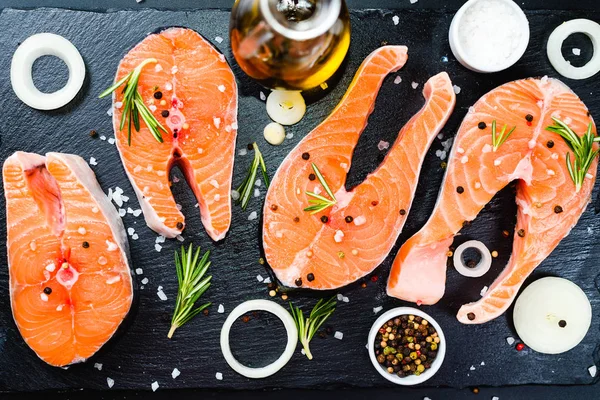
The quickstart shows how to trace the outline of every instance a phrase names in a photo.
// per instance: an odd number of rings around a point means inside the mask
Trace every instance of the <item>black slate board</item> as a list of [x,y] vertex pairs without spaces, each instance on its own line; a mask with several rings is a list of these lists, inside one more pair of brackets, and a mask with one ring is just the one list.
[[[341,290],[351,301],[340,305],[330,321],[331,327],[344,333],[344,340],[315,338],[312,348],[316,358],[310,362],[298,352],[281,372],[266,380],[248,380],[231,371],[222,358],[218,343],[219,331],[227,313],[243,300],[268,297],[265,285],[257,283],[256,274],[269,275],[259,263],[259,222],[246,220],[251,211],[260,211],[261,202],[254,198],[246,213],[235,207],[232,229],[223,242],[214,245],[203,231],[193,198],[178,171],[173,174],[182,180],[172,188],[188,219],[184,238],[212,250],[214,283],[205,297],[214,303],[209,317],[200,316],[178,331],[174,340],[165,338],[177,288],[171,255],[180,243],[169,240],[159,254],[154,249],[155,234],[145,227],[142,217],[125,216],[125,225],[134,227],[141,238],[131,243],[134,268],[141,268],[150,281],[138,294],[139,303],[125,331],[88,363],[65,370],[49,367],[39,360],[20,338],[10,315],[6,266],[0,269],[0,391],[83,388],[106,389],[106,377],[115,379],[115,389],[148,389],[154,380],[163,388],[185,387],[250,389],[288,387],[316,388],[348,386],[368,387],[390,385],[371,367],[365,347],[367,332],[376,318],[371,309],[380,305],[388,309],[405,303],[385,297],[384,288],[392,256],[376,272],[378,283],[368,280],[367,289],[355,284]],[[129,206],[138,207],[113,145],[87,136],[90,129],[97,129],[101,135],[112,136],[108,102],[95,98],[112,80],[117,63],[125,52],[150,32],[165,26],[177,25],[193,28],[215,43],[232,62],[227,37],[228,11],[180,12],[154,11],[95,13],[42,9],[34,11],[4,10],[0,15],[0,79],[2,120],[0,127],[0,157],[2,161],[15,150],[70,152],[99,160],[94,169],[103,188],[121,186],[131,198]],[[600,19],[600,13],[531,12],[532,40],[527,54],[514,68],[496,75],[475,75],[454,62],[445,38],[452,14],[432,11],[397,11],[401,23],[393,25],[391,11],[369,11],[352,13],[353,35],[350,53],[339,83],[330,87],[332,91],[312,104],[303,122],[287,130],[295,136],[276,149],[268,147],[261,138],[262,127],[269,121],[259,98],[260,86],[250,81],[234,66],[240,85],[238,150],[257,139],[265,150],[265,158],[271,174],[292,147],[334,108],[363,58],[383,42],[409,45],[409,62],[399,73],[404,82],[395,86],[391,75],[382,89],[368,127],[357,147],[349,184],[357,183],[376,166],[379,139],[393,141],[398,130],[422,104],[420,92],[409,87],[412,81],[422,84],[429,76],[446,69],[456,85],[462,87],[454,114],[443,131],[444,139],[453,136],[468,107],[491,88],[510,80],[529,76],[556,75],[544,56],[544,45],[550,28],[573,16]],[[461,387],[476,385],[555,384],[592,384],[587,367],[600,364],[599,273],[593,255],[600,254],[600,244],[595,239],[600,223],[591,206],[571,233],[536,271],[530,280],[551,274],[571,279],[582,287],[592,302],[594,317],[590,331],[578,349],[559,356],[542,355],[527,350],[519,353],[505,343],[506,336],[516,336],[510,322],[510,313],[482,326],[462,326],[453,317],[460,304],[477,299],[482,286],[489,285],[508,259],[511,241],[500,236],[501,229],[513,229],[515,208],[510,188],[499,194],[455,243],[475,236],[501,253],[488,276],[468,281],[449,268],[446,297],[436,306],[422,307],[442,324],[448,339],[448,352],[442,369],[425,385]],[[79,48],[87,64],[88,78],[80,97],[64,109],[47,113],[33,110],[18,101],[10,89],[9,74],[10,57],[19,43],[31,34],[46,31],[64,35]],[[242,360],[258,365],[273,360],[284,345],[275,338],[282,337],[282,328],[271,318],[261,314],[241,329],[234,329],[235,351]],[[423,224],[432,208],[444,173],[434,152],[442,146],[437,139],[426,159],[412,212],[395,249]],[[600,103],[594,95],[600,88],[600,76],[583,82],[567,82],[584,100],[594,116],[600,113]],[[247,156],[237,156],[233,183],[239,183],[251,159]],[[314,293],[296,292],[289,295],[296,304],[310,306],[315,303]],[[161,284],[169,299],[163,303],[156,295],[156,287]],[[36,74],[42,87],[50,85],[44,70]],[[174,381],[170,375],[175,366],[183,373]],[[217,314],[217,304],[224,304],[226,314]],[[4,236],[5,215],[2,210],[0,223]],[[93,368],[94,361],[103,364],[102,372]],[[0,260],[6,260],[5,247],[0,248]],[[223,381],[215,380],[215,372],[223,372]],[[216,35],[226,39],[220,44],[214,41]],[[584,54],[591,51],[583,43]]]

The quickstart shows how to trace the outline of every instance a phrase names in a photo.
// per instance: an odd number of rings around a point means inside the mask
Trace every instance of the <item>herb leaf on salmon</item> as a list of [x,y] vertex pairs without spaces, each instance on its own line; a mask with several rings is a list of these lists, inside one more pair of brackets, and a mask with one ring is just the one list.
[[311,214],[315,214],[335,205],[337,201],[334,195],[322,174],[317,166],[313,163],[311,163],[313,169],[316,176],[326,192],[330,197],[329,199],[316,193],[312,191],[306,191],[306,194],[311,197],[316,198],[309,201],[312,205],[303,209]]

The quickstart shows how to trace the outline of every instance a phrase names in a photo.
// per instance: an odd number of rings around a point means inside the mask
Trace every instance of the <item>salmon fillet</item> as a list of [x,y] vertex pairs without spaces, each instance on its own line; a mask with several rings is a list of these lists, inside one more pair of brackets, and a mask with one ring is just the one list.
[[[316,289],[329,289],[342,287],[370,273],[384,260],[394,244],[406,220],[416,186],[423,158],[432,141],[444,125],[452,111],[455,103],[455,95],[448,75],[444,73],[432,77],[424,86],[425,105],[401,130],[395,143],[380,166],[359,185],[348,192],[345,187],[346,176],[350,168],[353,151],[372,111],[378,91],[386,75],[401,68],[407,60],[407,48],[403,46],[386,46],[372,52],[361,65],[344,97],[329,117],[304,138],[283,161],[269,187],[264,207],[263,242],[266,259],[280,281],[284,284]],[[325,193],[324,187],[313,176],[312,162],[317,166],[337,199],[336,205],[313,215],[302,210],[309,206],[306,191]]]
[[[448,248],[465,221],[472,221],[495,194],[512,181],[518,180],[516,199],[518,210],[512,254],[507,266],[481,299],[460,309],[457,318],[464,323],[483,323],[499,316],[509,307],[525,279],[547,257],[577,222],[589,202],[596,175],[597,160],[594,160],[581,189],[578,193],[566,167],[566,154],[571,151],[560,135],[544,130],[553,124],[552,116],[565,120],[576,133],[583,134],[592,120],[585,105],[570,89],[558,80],[545,78],[514,81],[501,86],[484,95],[470,110],[461,125],[450,155],[448,167],[434,211],[424,227],[402,246],[393,264],[387,287],[388,295],[401,299],[424,304],[435,304],[444,294]],[[491,123],[496,119],[499,131],[505,123],[509,129],[516,125],[515,132],[494,152],[492,148]],[[483,130],[477,127],[482,121],[487,125]],[[533,116],[532,121],[527,122],[526,115]],[[562,212],[555,212],[557,205]]]
[[6,160],[3,167],[3,176],[7,216],[7,246],[11,303],[14,320],[24,340],[41,359],[53,366],[63,366],[84,361],[98,351],[102,345],[110,339],[129,311],[133,297],[132,279],[128,262],[128,245],[125,231],[120,218],[95,179],[95,175],[84,160],[75,155],[48,153],[46,157],[31,153],[17,152]]
[[[224,238],[231,221],[231,202],[230,195],[237,127],[237,85],[233,74],[223,55],[195,31],[183,28],[170,28],[159,33],[150,35],[128,52],[121,62],[116,75],[116,81],[124,77],[147,58],[156,58],[158,62],[144,67],[138,85],[140,94],[156,118],[169,132],[162,134],[164,142],[158,144],[143,121],[140,132],[133,132],[130,147],[127,140],[128,132],[126,127],[120,131],[123,94],[121,89],[114,92],[113,99],[114,108],[113,121],[117,145],[123,164],[143,211],[146,222],[150,228],[166,237],[173,238],[181,233],[185,225],[185,218],[178,209],[170,188],[169,173],[173,165],[179,165],[198,201],[203,225],[211,238],[216,241]],[[157,90],[163,95],[161,99],[153,97]],[[167,103],[161,106],[162,99]]]

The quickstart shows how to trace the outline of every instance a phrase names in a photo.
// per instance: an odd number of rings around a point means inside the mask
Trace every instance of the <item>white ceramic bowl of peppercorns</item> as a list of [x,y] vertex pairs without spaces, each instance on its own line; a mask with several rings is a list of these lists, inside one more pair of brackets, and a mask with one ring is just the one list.
[[427,314],[417,309],[408,307],[398,307],[383,313],[374,323],[369,333],[368,348],[371,361],[376,369],[385,379],[400,385],[414,385],[422,383],[429,379],[438,371],[442,364],[446,353],[446,344],[443,332],[438,323]]

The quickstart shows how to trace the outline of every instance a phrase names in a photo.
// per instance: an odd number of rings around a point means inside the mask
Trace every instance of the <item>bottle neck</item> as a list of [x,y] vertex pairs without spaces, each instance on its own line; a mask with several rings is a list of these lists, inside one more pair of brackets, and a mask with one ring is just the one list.
[[312,39],[320,36],[332,28],[339,16],[341,9],[343,0],[259,0],[260,10],[269,26],[276,32],[289,39],[299,41]]

